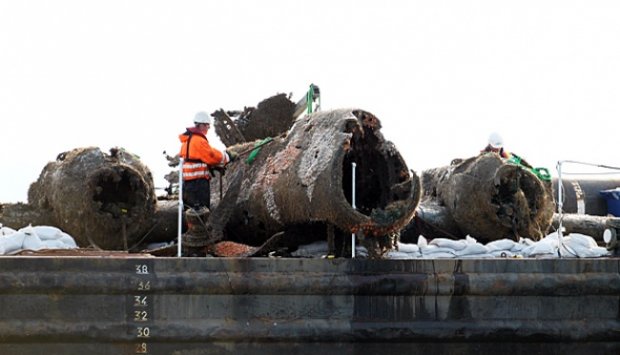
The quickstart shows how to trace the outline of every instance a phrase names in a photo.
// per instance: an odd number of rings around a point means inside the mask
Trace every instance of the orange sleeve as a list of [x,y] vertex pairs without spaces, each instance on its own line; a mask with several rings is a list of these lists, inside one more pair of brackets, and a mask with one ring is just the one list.
[[228,162],[227,156],[222,152],[210,146],[209,142],[202,137],[193,137],[190,142],[190,159],[196,159],[200,160],[209,165],[213,165],[224,164]]

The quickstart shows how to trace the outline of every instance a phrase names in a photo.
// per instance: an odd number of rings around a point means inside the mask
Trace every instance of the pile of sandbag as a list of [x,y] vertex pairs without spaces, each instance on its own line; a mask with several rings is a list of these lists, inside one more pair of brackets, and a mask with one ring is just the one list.
[[13,254],[22,250],[61,249],[72,249],[77,248],[74,238],[68,234],[55,227],[47,226],[29,226],[22,228],[17,231],[8,227],[4,227],[0,225],[0,255],[8,255]]
[[580,258],[603,257],[611,254],[606,248],[598,246],[594,238],[582,234],[572,233],[562,237],[561,244],[558,234],[554,232],[539,241],[534,241],[528,238],[520,238],[518,242],[508,239],[501,239],[490,242],[485,245],[480,243],[474,238],[468,236],[464,239],[456,240],[437,238],[429,241],[423,236],[419,236],[417,244],[410,244],[398,243],[398,250],[389,251],[386,258],[397,259],[414,259],[418,258],[427,259],[452,258],[460,259],[465,258],[561,258]]
[[[387,253],[385,258],[390,259],[477,259],[500,258],[560,258],[588,258],[609,256],[610,252],[606,248],[598,246],[594,238],[582,234],[572,233],[562,237],[563,242],[559,243],[558,234],[554,232],[537,242],[527,238],[520,238],[518,242],[508,239],[495,240],[486,244],[479,243],[476,239],[468,236],[464,239],[456,240],[441,238],[436,238],[429,241],[423,236],[419,236],[417,243],[398,243],[398,248]],[[327,254],[327,242],[316,242],[311,244],[301,246],[291,254],[298,257],[320,257]],[[367,251],[361,246],[356,246],[356,255],[362,257],[367,256]]]

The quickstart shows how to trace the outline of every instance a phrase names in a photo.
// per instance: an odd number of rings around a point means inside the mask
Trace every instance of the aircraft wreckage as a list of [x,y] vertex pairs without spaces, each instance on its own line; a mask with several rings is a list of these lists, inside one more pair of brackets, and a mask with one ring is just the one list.
[[[379,257],[392,248],[398,233],[404,242],[415,241],[419,235],[457,239],[470,235],[482,241],[523,237],[538,239],[558,224],[551,183],[541,179],[530,170],[508,162],[491,153],[453,162],[448,166],[424,171],[421,178],[408,169],[398,150],[380,134],[381,125],[377,117],[361,109],[345,109],[317,112],[296,118],[305,102],[295,105],[282,93],[262,101],[258,106],[238,111],[219,110],[213,113],[216,132],[229,148],[241,152],[240,159],[228,165],[224,175],[215,173],[212,182],[212,212],[204,216],[185,215],[190,225],[203,224],[205,237],[192,238],[191,228],[185,235],[185,247],[217,255],[264,255],[279,248],[293,249],[302,244],[327,239],[334,255],[349,255],[351,232],[366,246],[371,257]],[[0,223],[15,228],[34,224],[57,226],[73,236],[81,247],[93,246],[109,250],[137,250],[148,242],[174,241],[177,237],[177,200],[157,200],[150,171],[136,156],[120,148],[111,149],[109,155],[96,148],[79,148],[61,154],[44,168],[38,180],[32,184],[28,194],[29,204],[0,204]],[[617,218],[564,215],[564,226],[568,230],[602,235],[606,228],[618,227]],[[171,182],[178,182],[178,173],[174,171],[166,177]],[[178,160],[171,158],[171,166],[178,166]],[[221,251],[238,248],[243,252]]]
[[[404,160],[391,142],[385,140],[380,132],[380,122],[374,115],[359,109],[317,112],[294,121],[289,131],[276,137],[248,156],[229,165],[223,178],[218,176],[212,181],[213,206],[208,225],[210,241],[229,240],[256,246],[266,242],[275,234],[283,235],[280,244],[293,246],[328,236],[347,245],[342,238],[355,233],[377,256],[392,248],[393,236],[408,223],[413,216],[421,193],[419,178],[408,170]],[[29,204],[3,205],[0,223],[17,228],[30,223],[54,225],[73,235],[80,246],[95,246],[105,249],[128,249],[140,242],[159,240],[165,233],[171,241],[175,236],[173,228],[168,227],[177,220],[172,210],[176,204],[169,201],[157,203],[150,171],[132,154],[120,149],[114,149],[108,155],[95,148],[81,148],[60,154],[57,160],[48,164],[29,191]],[[353,197],[353,162],[355,166],[356,207],[352,207]],[[237,149],[253,149],[255,142],[237,144]],[[217,179],[221,179],[221,198]]]
[[555,204],[553,199],[551,182],[542,180],[529,169],[507,162],[494,153],[486,153],[464,160],[456,160],[449,166],[426,170],[422,174],[423,195],[416,217],[403,233],[403,240],[411,240],[421,234],[431,238],[440,237],[459,239],[469,235],[483,241],[491,241],[496,239],[525,237],[537,240],[544,236],[551,225]]
[[[222,187],[222,201],[217,202],[210,219],[214,237],[224,236],[228,239],[254,245],[262,243],[275,234],[283,231],[290,232],[290,237],[283,237],[283,244],[309,242],[319,234],[331,233],[331,228],[336,227],[335,234],[355,234],[380,254],[392,248],[389,236],[403,228],[413,216],[421,193],[419,178],[408,170],[404,160],[391,142],[385,140],[380,132],[380,122],[374,115],[359,109],[343,109],[314,113],[297,120],[286,135],[277,137],[244,160],[236,161],[228,166]],[[355,164],[355,209],[352,205],[352,184],[353,164]],[[238,150],[251,150],[256,142],[237,145]],[[220,196],[219,188],[214,183],[213,196]]]
[[28,204],[19,204],[3,205],[0,222],[6,226],[17,228],[30,224],[50,225],[58,227],[73,236],[80,247],[93,246],[108,250],[126,250],[136,245],[154,223],[156,203],[153,181],[150,170],[134,155],[122,149],[114,148],[108,154],[94,147],[76,149],[59,154],[56,160],[47,164],[42,171],[37,181],[31,184],[28,193]]

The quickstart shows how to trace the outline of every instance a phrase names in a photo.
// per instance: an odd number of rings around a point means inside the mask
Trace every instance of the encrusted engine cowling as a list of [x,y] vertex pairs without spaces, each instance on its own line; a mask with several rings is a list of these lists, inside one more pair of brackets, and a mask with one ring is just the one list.
[[555,205],[550,181],[543,181],[527,168],[506,161],[493,153],[486,153],[464,160],[456,160],[449,166],[426,170],[422,174],[424,193],[418,216],[414,222],[416,228],[407,227],[415,237],[421,233],[428,237],[448,237],[461,238],[470,235],[481,240],[487,241],[510,237],[514,239],[518,237],[526,237],[538,239],[545,235],[551,224]]
[[[420,196],[420,182],[418,176],[410,172],[400,154],[391,142],[385,140],[380,132],[381,125],[378,119],[370,113],[359,109],[341,109],[314,113],[299,119],[286,134],[274,138],[272,142],[262,146],[251,162],[247,162],[246,155],[229,165],[223,183],[223,204],[214,209],[211,222],[225,234],[226,238],[258,246],[275,233],[294,227],[298,238],[324,231],[323,225],[330,224],[347,233],[355,232],[368,238],[383,236],[399,231],[412,218]],[[218,183],[212,183],[212,199],[217,206],[220,195]],[[352,207],[352,163],[355,163],[355,208]],[[245,151],[257,144],[253,142],[237,147],[237,151]]]
[[153,223],[156,204],[153,181],[150,170],[134,155],[122,149],[111,149],[109,155],[94,147],[75,149],[59,154],[56,160],[47,164],[41,173],[38,180],[31,185],[28,194],[29,204],[50,217],[51,223],[72,235],[80,246],[94,245],[101,248],[111,250],[125,249],[135,245],[147,232]]

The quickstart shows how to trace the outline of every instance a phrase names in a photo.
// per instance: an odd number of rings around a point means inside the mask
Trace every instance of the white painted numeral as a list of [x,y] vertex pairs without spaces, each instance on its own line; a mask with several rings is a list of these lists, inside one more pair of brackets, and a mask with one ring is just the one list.
[[150,290],[150,281],[145,281],[147,282],[140,281],[138,284],[138,289],[139,291]]
[[148,312],[146,311],[134,311],[134,321],[139,322],[144,322],[148,321]]
[[146,338],[150,337],[150,331],[149,327],[137,327],[137,337],[140,338]]
[[136,345],[136,354],[147,354],[148,352],[148,348],[147,343],[140,343]]
[[134,307],[145,307],[148,305],[147,300],[147,296],[134,296]]
[[138,264],[140,265],[136,265],[135,264],[136,274],[149,274],[148,267],[149,266],[142,264]]

